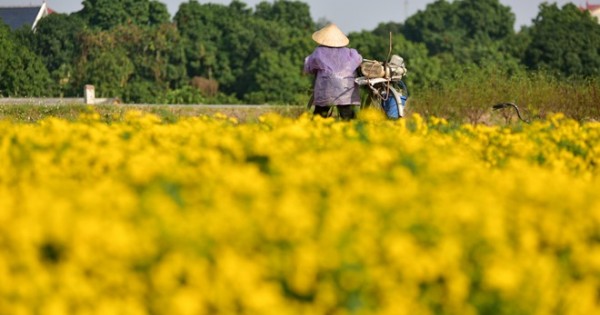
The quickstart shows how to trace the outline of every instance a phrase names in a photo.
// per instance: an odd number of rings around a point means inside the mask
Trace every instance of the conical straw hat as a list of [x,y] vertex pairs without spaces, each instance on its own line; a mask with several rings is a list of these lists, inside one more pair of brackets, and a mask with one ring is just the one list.
[[349,45],[349,40],[341,30],[334,24],[329,24],[320,30],[313,33],[312,38],[314,41],[321,45],[331,47],[343,47]]

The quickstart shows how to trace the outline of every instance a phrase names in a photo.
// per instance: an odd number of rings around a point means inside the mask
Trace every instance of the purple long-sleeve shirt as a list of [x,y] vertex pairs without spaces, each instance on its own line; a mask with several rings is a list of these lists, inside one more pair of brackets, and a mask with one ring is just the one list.
[[323,46],[319,46],[305,59],[304,66],[304,72],[316,75],[314,90],[314,104],[317,106],[342,105],[356,105],[360,104],[360,96],[358,87],[354,81],[356,77],[356,71],[363,59],[357,50],[345,47],[336,48]]

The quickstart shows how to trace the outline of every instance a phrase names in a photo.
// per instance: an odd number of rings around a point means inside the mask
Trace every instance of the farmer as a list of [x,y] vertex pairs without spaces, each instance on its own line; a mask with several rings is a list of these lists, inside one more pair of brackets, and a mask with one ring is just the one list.
[[328,117],[331,112],[332,106],[337,106],[340,117],[344,120],[355,119],[356,109],[360,104],[359,88],[354,81],[356,77],[356,71],[363,59],[357,50],[345,47],[349,44],[349,40],[335,24],[329,24],[312,35],[312,39],[320,45],[304,60],[304,72],[316,75],[312,101],[315,106],[314,114],[323,117]]

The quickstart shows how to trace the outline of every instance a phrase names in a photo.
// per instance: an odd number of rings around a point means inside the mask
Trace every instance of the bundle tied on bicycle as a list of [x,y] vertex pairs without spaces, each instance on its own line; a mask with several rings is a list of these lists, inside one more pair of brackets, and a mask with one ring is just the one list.
[[359,76],[354,80],[358,85],[368,87],[368,100],[362,104],[363,107],[376,106],[384,111],[386,115],[389,119],[398,119],[404,117],[404,111],[409,94],[408,89],[402,78],[408,73],[403,58],[397,55],[393,55],[388,62],[364,59],[359,68]]

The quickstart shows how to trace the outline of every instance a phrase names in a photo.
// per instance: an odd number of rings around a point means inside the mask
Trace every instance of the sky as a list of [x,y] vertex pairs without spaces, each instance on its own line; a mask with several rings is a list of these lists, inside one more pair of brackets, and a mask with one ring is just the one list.
[[[357,32],[364,30],[372,30],[381,22],[403,22],[407,18],[421,10],[425,10],[426,5],[436,0],[300,0],[309,5],[312,18],[316,21],[323,19],[336,24],[346,33]],[[585,5],[585,0],[568,1],[564,0],[499,0],[503,5],[510,6],[516,17],[515,30],[520,29],[524,25],[531,25],[531,21],[537,16],[539,5],[544,2],[556,3],[561,7],[568,3],[573,3],[579,6]],[[54,10],[61,13],[71,13],[82,9],[82,0],[46,0],[49,7]],[[11,5],[26,6],[42,4],[42,0],[0,0],[0,6]],[[166,4],[172,16],[176,13],[180,4],[189,0],[160,0]],[[228,5],[232,0],[197,0],[201,3],[211,2]],[[266,0],[241,0],[253,9],[257,4]],[[590,3],[600,4],[600,0],[591,0]]]

